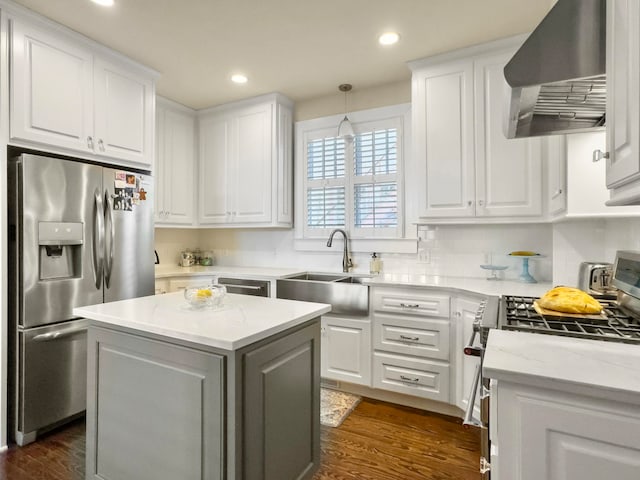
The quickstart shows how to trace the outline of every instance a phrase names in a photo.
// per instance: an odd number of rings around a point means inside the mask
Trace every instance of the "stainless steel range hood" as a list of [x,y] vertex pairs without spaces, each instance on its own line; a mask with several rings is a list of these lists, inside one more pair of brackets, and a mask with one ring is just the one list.
[[505,79],[511,88],[505,133],[508,138],[570,133],[604,127],[606,100],[605,39],[606,0],[559,0],[504,68]]

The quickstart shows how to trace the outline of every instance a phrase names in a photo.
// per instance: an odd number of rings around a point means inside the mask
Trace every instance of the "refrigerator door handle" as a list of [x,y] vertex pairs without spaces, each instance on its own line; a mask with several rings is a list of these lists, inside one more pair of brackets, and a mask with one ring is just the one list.
[[32,338],[34,341],[41,342],[51,341],[71,336],[77,334],[82,333],[86,333],[87,329],[86,325],[79,327],[72,327],[38,335]]
[[104,235],[104,210],[101,196],[99,191],[97,189],[94,196],[96,209],[94,215],[93,234],[93,263],[95,278],[95,283],[96,289],[100,289],[103,275],[104,263],[104,248],[105,244]]
[[112,272],[114,252],[115,232],[115,228],[113,220],[113,206],[111,198],[108,191],[105,191],[105,202],[106,206],[105,217],[105,229],[108,229],[109,240],[108,245],[108,251],[106,251],[105,284],[106,288],[110,288],[110,281]]

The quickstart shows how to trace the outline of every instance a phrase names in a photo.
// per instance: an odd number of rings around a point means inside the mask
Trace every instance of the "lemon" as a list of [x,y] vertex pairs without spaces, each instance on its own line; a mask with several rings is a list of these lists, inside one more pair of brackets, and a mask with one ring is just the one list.
[[200,289],[196,291],[195,296],[198,298],[207,298],[212,296],[212,292],[208,289]]

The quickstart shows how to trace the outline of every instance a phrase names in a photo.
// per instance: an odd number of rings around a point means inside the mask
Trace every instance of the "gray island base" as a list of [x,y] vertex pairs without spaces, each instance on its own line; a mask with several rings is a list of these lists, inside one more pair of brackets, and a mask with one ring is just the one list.
[[87,466],[86,478],[93,480],[218,480],[285,480],[310,479],[319,465],[320,455],[319,395],[320,373],[320,315],[331,310],[329,305],[235,295],[227,295],[224,308],[217,310],[191,311],[184,308],[181,292],[79,308],[74,313],[91,320],[88,333]]

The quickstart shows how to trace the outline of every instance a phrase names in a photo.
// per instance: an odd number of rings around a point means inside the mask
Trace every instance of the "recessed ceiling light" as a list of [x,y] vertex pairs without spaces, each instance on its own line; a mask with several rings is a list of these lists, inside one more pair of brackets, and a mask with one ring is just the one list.
[[114,0],[91,0],[92,2],[102,6],[106,6],[109,7],[114,5]]
[[231,76],[232,83],[233,82],[238,84],[242,84],[247,83],[248,79],[245,75],[241,74],[235,74]]
[[392,45],[398,42],[399,38],[399,34],[394,32],[387,32],[379,36],[378,42],[382,45]]

